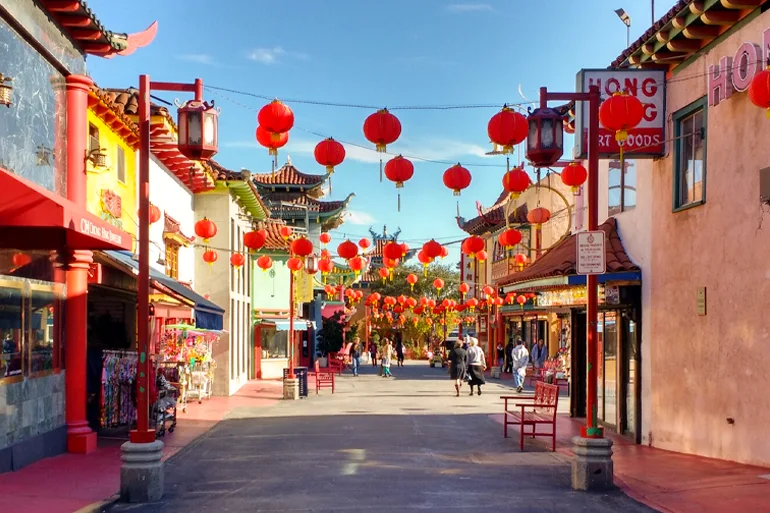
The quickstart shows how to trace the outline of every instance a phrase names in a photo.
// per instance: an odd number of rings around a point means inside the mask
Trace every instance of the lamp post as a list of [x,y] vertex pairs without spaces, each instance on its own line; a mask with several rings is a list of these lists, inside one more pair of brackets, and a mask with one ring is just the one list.
[[[529,116],[529,133],[527,145],[527,157],[535,167],[555,166],[563,154],[563,123],[559,114],[547,106],[548,101],[579,101],[588,103],[588,174],[587,183],[588,205],[588,231],[598,230],[599,109],[602,95],[598,86],[591,85],[588,92],[574,93],[549,93],[545,87],[540,89],[540,107]],[[613,486],[611,450],[612,442],[603,437],[603,428],[598,424],[597,403],[597,345],[598,289],[597,275],[589,274],[586,279],[587,285],[587,373],[586,424],[581,429],[581,435],[573,439],[575,457],[573,461],[572,488],[583,490],[593,490],[606,489]]]
[[194,93],[194,99],[179,106],[178,118],[179,136],[178,146],[181,153],[190,159],[207,160],[217,153],[218,139],[217,131],[218,113],[214,106],[203,101],[203,81],[197,78],[193,84],[151,82],[149,75],[139,75],[139,133],[140,137],[138,249],[139,257],[138,281],[137,350],[138,355],[136,384],[137,390],[137,428],[131,431],[129,441],[122,446],[122,460],[120,497],[124,502],[151,502],[160,499],[163,494],[163,472],[161,460],[163,443],[155,439],[155,429],[149,425],[150,387],[153,378],[149,342],[149,241],[150,207],[149,190],[151,126],[150,94],[152,90]]
[[[614,11],[621,21],[623,22],[627,29],[627,38],[626,47],[630,47],[630,35],[631,19],[629,15],[624,11],[625,10],[621,8]],[[654,25],[654,19],[653,22]]]

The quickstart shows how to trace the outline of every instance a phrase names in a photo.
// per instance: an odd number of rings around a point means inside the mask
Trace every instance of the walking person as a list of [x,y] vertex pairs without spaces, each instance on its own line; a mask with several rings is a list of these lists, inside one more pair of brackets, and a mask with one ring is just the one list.
[[512,354],[514,347],[513,341],[509,340],[505,347],[505,368],[503,372],[510,373],[512,372]]
[[466,370],[467,352],[462,348],[462,343],[459,339],[455,341],[453,349],[449,353],[448,357],[450,369],[450,377],[455,383],[456,397],[457,395],[459,398],[461,386],[466,374]]
[[350,352],[350,356],[351,358],[353,375],[358,377],[361,363],[361,359],[362,349],[360,341],[360,337],[355,337]]
[[548,354],[548,349],[545,345],[543,339],[539,339],[537,344],[532,347],[531,355],[531,359],[533,366],[538,373],[541,372],[545,364]]
[[486,369],[486,362],[484,352],[478,345],[478,338],[470,338],[467,354],[468,374],[470,377],[469,386],[470,384],[470,395],[473,395],[473,387],[476,386],[478,395],[481,395],[481,385],[485,384],[484,372]]
[[522,340],[518,338],[516,346],[513,350],[512,357],[512,362],[514,385],[516,388],[517,392],[521,392],[523,389],[524,380],[526,375],[526,370],[529,360],[529,353],[524,345]]
[[393,347],[391,342],[386,337],[385,341],[380,358],[381,362],[382,370],[382,377],[391,377],[390,367],[393,354]]
[[398,340],[395,347],[397,359],[397,367],[404,367],[404,354],[405,348],[402,340]]
[[371,342],[370,342],[368,350],[370,355],[371,363],[373,367],[377,367],[377,347],[376,343],[373,341]]
[[504,349],[502,343],[498,342],[498,343],[496,347],[497,367],[498,366],[502,369],[504,365],[504,358],[505,360]]

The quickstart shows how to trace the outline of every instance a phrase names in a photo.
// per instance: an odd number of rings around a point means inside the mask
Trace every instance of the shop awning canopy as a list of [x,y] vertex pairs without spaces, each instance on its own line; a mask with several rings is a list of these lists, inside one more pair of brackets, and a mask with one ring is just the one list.
[[72,249],[89,250],[130,250],[133,246],[131,235],[113,226],[63,197],[0,167],[0,248],[28,250],[50,250],[67,247]]
[[[264,319],[262,323],[269,324],[273,324],[277,331],[290,331],[290,321],[287,319]],[[296,331],[307,331],[308,328],[315,329],[316,327],[314,321],[308,321],[304,319],[296,319],[295,317],[293,329]]]
[[[155,270],[151,266],[150,271],[150,279],[151,283],[158,284],[162,287],[190,301],[194,304],[196,327],[208,330],[223,330],[223,321],[224,309],[194,291],[185,285]],[[122,265],[130,268],[136,273],[138,273],[138,261],[134,260],[133,256],[130,252],[116,251],[105,251],[105,255]]]

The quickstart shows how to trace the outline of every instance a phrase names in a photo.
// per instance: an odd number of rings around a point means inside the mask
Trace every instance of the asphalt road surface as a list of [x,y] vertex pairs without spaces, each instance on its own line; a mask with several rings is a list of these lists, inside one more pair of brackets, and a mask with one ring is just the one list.
[[107,511],[188,513],[201,512],[408,512],[424,510],[442,512],[576,512],[654,512],[619,492],[598,494],[571,491],[569,457],[548,451],[544,439],[529,442],[525,452],[520,452],[516,435],[504,440],[501,425],[488,417],[502,409],[498,396],[510,390],[493,380],[483,389],[483,395],[470,397],[466,386],[461,397],[456,397],[445,370],[429,368],[426,362],[408,362],[405,368],[392,367],[394,378],[380,378],[372,367],[364,366],[361,377],[352,377],[349,371],[338,380],[336,394],[325,388],[318,397],[312,389],[309,398],[296,401],[284,401],[273,407],[236,409],[227,419],[165,463],[165,496],[160,503],[141,505],[116,504]]

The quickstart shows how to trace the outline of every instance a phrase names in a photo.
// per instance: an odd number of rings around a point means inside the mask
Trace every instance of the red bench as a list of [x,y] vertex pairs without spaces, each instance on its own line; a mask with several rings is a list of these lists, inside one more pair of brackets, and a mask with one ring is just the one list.
[[321,369],[318,361],[316,359],[315,366],[315,372],[316,390],[317,396],[321,388],[331,388],[333,394],[335,390],[335,378],[334,371],[327,369]]
[[[518,425],[520,430],[520,447],[523,452],[525,436],[538,437],[552,437],[552,450],[555,451],[556,439],[556,416],[558,404],[559,392],[559,386],[539,381],[535,383],[535,396],[518,395],[512,396],[500,396],[504,401],[504,437],[508,438],[508,425]],[[537,425],[551,425],[551,432],[537,432]],[[509,406],[509,400],[517,401]]]

